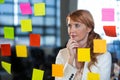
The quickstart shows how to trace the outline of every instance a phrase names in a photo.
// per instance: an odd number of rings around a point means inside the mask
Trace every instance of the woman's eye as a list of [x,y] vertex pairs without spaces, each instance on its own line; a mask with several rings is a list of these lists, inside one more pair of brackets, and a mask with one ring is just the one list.
[[80,24],[75,24],[75,26],[76,28],[80,27]]

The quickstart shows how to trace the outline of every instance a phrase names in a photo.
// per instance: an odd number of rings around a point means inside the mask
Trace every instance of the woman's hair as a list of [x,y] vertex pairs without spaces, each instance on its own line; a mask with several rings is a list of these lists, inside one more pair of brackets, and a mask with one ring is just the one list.
[[[79,10],[75,11],[69,14],[66,19],[68,21],[69,18],[73,20],[74,21],[79,22],[84,24],[92,30],[89,32],[87,43],[87,46],[85,47],[90,48],[91,61],[88,63],[88,68],[91,72],[91,67],[93,64],[94,66],[96,62],[97,64],[97,56],[101,54],[98,54],[97,52],[97,54],[93,52],[93,39],[101,39],[100,35],[94,32],[94,20],[91,14],[88,10]],[[82,69],[84,65],[85,64],[83,64]]]

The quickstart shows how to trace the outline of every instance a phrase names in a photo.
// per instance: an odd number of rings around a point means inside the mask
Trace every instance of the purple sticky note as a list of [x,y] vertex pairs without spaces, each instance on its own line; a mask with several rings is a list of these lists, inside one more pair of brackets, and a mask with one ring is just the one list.
[[114,21],[114,8],[102,8],[102,21]]
[[32,10],[30,4],[31,3],[20,3],[20,6],[21,12],[23,15],[28,14],[32,14]]

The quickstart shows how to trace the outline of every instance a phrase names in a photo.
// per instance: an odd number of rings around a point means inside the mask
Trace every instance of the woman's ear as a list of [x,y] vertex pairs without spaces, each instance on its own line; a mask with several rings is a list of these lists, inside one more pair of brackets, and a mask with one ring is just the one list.
[[87,31],[88,33],[91,32],[92,29],[88,27],[87,26]]

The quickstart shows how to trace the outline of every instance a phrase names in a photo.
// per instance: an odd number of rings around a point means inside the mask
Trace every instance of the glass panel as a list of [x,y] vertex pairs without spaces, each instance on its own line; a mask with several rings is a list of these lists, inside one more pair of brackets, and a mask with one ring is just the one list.
[[13,2],[15,0],[3,0],[6,2]]
[[32,24],[35,25],[40,25],[38,26],[43,25],[44,21],[43,23],[43,17],[32,17]]
[[10,44],[11,46],[14,45],[14,41],[10,39],[5,39],[0,37],[0,44]]
[[47,28],[45,31],[46,34],[55,34],[55,29],[53,28]]
[[3,27],[4,26],[0,26],[0,36],[2,34],[3,35],[4,34]]
[[14,19],[14,16],[10,15],[0,15],[0,24],[3,25],[13,25],[14,24],[14,20],[13,22]]
[[49,5],[54,6],[55,4],[55,0],[46,0],[45,4],[46,2],[46,5]]
[[29,16],[19,16],[18,19],[18,23],[20,26],[20,21],[24,19],[30,19]]
[[55,24],[55,18],[53,17],[46,17],[45,20],[45,25],[48,26],[54,26]]
[[18,44],[25,45],[29,46],[29,37],[17,37],[15,38],[16,46]]
[[3,4],[5,5],[0,5],[0,14],[4,14],[3,15],[6,13],[14,13],[13,8],[14,7],[13,4]]
[[21,3],[25,2],[29,2],[29,0],[18,0],[18,3],[20,3],[23,2]]
[[52,8],[48,7],[46,9],[46,15],[55,16],[55,8],[53,6]]
[[31,2],[32,4],[37,3],[44,2],[44,0],[31,0]]
[[28,32],[23,32],[21,31],[21,27],[16,27],[16,35],[28,34]]
[[31,32],[39,34],[43,34],[43,28],[33,28],[33,31]]
[[45,39],[46,45],[53,46],[55,43],[55,36],[46,36]]

